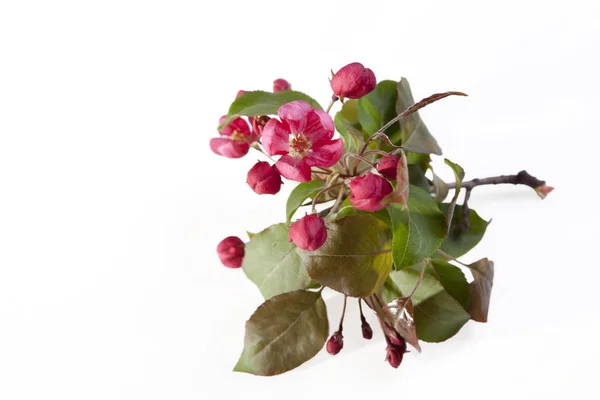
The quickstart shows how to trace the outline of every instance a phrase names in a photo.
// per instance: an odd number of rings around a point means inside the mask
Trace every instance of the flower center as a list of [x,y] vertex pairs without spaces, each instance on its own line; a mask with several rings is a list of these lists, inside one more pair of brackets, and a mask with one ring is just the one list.
[[303,157],[305,152],[311,147],[311,144],[303,134],[298,134],[294,137],[290,137],[290,152],[299,157]]
[[231,139],[236,142],[239,143],[243,143],[247,141],[247,135],[243,133],[236,130],[234,130],[231,136]]

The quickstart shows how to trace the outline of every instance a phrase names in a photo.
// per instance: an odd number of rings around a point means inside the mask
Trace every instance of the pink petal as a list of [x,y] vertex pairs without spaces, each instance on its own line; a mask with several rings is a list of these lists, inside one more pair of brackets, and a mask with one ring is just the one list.
[[313,109],[307,102],[303,101],[293,101],[283,105],[279,108],[278,113],[279,117],[283,120],[287,121],[292,131],[292,133],[301,132],[305,129],[307,116]]
[[288,154],[289,150],[289,141],[290,129],[286,122],[283,123],[275,119],[270,119],[263,129],[261,142],[267,153],[271,156]]
[[329,114],[321,110],[314,109],[309,113],[307,115],[305,128],[299,133],[303,133],[310,143],[314,146],[324,143],[330,140],[333,136],[335,129],[334,123]]
[[312,166],[329,167],[334,165],[340,158],[344,151],[344,145],[341,139],[337,139],[328,142],[328,143],[316,146],[312,146],[310,150],[306,154],[304,159],[308,165]]
[[248,153],[249,149],[249,143],[239,143],[227,138],[212,138],[210,141],[210,147],[213,152],[219,155],[229,158],[238,158],[242,157]]
[[301,158],[293,157],[289,155],[285,155],[277,161],[276,166],[281,175],[290,180],[301,182],[307,182],[311,180],[311,169],[309,165]]
[[[247,121],[243,119],[238,117],[231,122],[227,125],[220,131],[219,131],[221,135],[227,136],[231,136],[235,130],[236,131],[242,134],[249,135],[251,134],[251,130],[249,125]],[[220,124],[224,122],[226,116],[222,116],[220,120]]]

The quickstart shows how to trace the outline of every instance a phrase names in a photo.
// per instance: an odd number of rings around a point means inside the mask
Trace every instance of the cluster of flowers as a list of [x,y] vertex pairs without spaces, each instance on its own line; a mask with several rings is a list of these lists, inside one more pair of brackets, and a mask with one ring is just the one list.
[[[293,101],[281,106],[278,111],[278,119],[265,116],[234,119],[219,131],[221,137],[211,139],[210,146],[214,153],[231,158],[244,157],[252,146],[266,153],[270,158],[280,156],[272,166],[269,162],[259,161],[248,171],[246,182],[256,194],[277,194],[282,186],[282,177],[296,182],[309,182],[312,177],[312,167],[329,168],[336,164],[345,152],[342,139],[333,139],[335,129],[334,122],[328,112],[314,108],[306,101]],[[366,171],[350,178],[349,185],[351,202],[356,209],[371,212],[383,209],[382,200],[394,190],[390,181],[394,181],[400,158],[393,154],[385,154],[374,167],[378,173]],[[351,63],[340,69],[330,80],[334,101],[361,98],[376,88],[376,79],[373,72],[359,63]],[[289,232],[289,240],[302,250],[315,251],[325,243],[327,236],[325,221],[313,212],[292,223]],[[244,243],[239,237],[231,236],[218,243],[217,252],[222,263],[229,268],[241,268],[244,255]],[[388,348],[387,361],[396,368],[400,364],[407,345],[400,336]],[[331,354],[336,355],[343,347],[343,338],[341,328],[327,341],[326,349]],[[291,90],[291,86],[285,79],[277,79],[273,84],[273,92]],[[367,340],[373,336],[371,328],[363,317],[362,326],[363,335]],[[225,119],[224,115],[220,120],[221,125]],[[238,97],[245,92],[240,90]]]

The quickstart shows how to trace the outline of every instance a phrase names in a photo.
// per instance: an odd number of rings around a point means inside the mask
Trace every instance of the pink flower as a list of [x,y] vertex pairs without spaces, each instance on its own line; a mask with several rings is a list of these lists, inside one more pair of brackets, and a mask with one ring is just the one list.
[[377,171],[386,178],[393,181],[396,180],[396,176],[397,166],[400,158],[396,156],[391,154],[386,154],[388,155],[384,155],[377,166]]
[[289,233],[289,241],[294,243],[298,247],[303,250],[314,251],[320,248],[325,242],[327,238],[327,229],[326,231],[324,220],[313,214],[309,215],[306,215],[302,218],[291,225]]
[[262,135],[262,145],[270,156],[279,155],[283,156],[276,162],[276,167],[284,178],[301,182],[307,182],[311,180],[311,167],[315,166],[324,167],[329,167],[335,164],[343,154],[344,146],[341,139],[332,140],[335,128],[332,118],[324,111],[312,108],[306,101],[294,101],[279,107],[278,114],[281,120],[272,119],[265,125]]
[[283,91],[291,90],[291,84],[287,81],[284,79],[276,79],[273,83],[273,92],[275,93]]
[[254,192],[258,194],[275,194],[279,192],[282,184],[281,176],[274,166],[272,166],[267,162],[259,161],[248,171],[247,178],[247,182]]
[[350,197],[350,201],[357,209],[372,212],[385,208],[385,205],[380,204],[383,198],[393,191],[391,184],[384,178],[368,171],[364,176],[353,178],[349,185],[351,190]]
[[[252,133],[249,124],[243,118],[236,118],[220,131],[221,137],[217,138],[212,138],[210,141],[210,148],[216,154],[230,158],[238,158],[242,157],[248,153],[250,147],[250,143],[254,142],[257,138]],[[226,120],[226,115],[220,118],[219,124]]]
[[357,99],[362,97],[374,90],[376,86],[376,79],[372,70],[364,67],[361,63],[355,62],[342,67],[333,77],[330,82],[331,87],[335,95],[341,98]]
[[237,268],[241,267],[243,259],[245,252],[245,244],[239,237],[231,236],[224,239],[218,244],[217,248],[217,252],[220,259],[223,265],[229,268]]
[[341,332],[340,331],[336,331],[330,338],[327,342],[326,347],[327,352],[332,355],[335,355],[339,353],[343,347],[343,336]]

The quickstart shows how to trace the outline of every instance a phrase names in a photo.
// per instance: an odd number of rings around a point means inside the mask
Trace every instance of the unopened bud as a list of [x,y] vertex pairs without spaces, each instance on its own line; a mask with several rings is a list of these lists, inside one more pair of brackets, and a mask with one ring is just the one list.
[[366,320],[363,318],[361,326],[363,338],[368,340],[372,339],[373,333],[372,329]]
[[334,355],[338,354],[341,350],[343,347],[343,336],[341,332],[340,331],[336,331],[330,338],[328,341],[326,345],[326,349],[329,354]]

